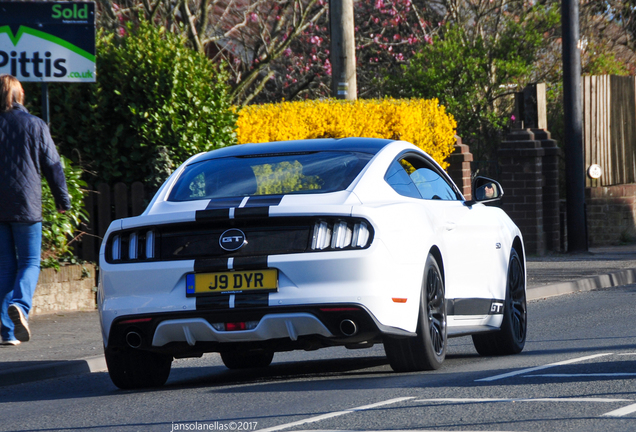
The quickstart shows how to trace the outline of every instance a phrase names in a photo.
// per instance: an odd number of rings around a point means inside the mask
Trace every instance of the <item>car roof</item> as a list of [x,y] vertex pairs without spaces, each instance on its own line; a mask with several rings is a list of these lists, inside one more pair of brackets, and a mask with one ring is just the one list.
[[208,152],[195,159],[192,162],[228,157],[259,155],[285,153],[324,151],[346,151],[368,153],[374,155],[387,145],[395,140],[374,138],[342,138],[340,139],[314,139],[260,143],[243,144],[226,147]]

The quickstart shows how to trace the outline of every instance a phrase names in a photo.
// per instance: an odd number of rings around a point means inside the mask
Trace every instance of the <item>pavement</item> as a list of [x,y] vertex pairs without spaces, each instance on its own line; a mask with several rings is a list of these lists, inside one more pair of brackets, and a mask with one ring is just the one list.
[[[0,347],[0,387],[10,385],[30,382],[68,375],[106,371],[100,327],[97,311],[86,311],[36,315],[29,320],[32,336],[30,341],[15,347]],[[528,257],[527,262],[527,292],[528,300],[536,300],[553,296],[602,288],[608,288],[636,283],[636,245],[591,248],[587,253],[569,254],[551,254],[540,257]]]

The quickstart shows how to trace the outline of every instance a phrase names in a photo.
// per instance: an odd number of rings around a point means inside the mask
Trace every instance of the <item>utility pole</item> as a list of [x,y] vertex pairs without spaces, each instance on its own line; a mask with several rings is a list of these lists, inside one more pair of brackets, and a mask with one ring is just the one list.
[[564,138],[566,171],[566,195],[568,252],[580,252],[588,250],[585,198],[585,174],[583,149],[581,88],[581,73],[579,27],[579,0],[562,0],[562,18],[563,44],[562,55],[563,65],[564,117],[565,134]]
[[329,13],[331,40],[332,92],[332,96],[338,99],[357,100],[357,90],[355,48],[354,23],[353,0],[330,0],[329,7]]

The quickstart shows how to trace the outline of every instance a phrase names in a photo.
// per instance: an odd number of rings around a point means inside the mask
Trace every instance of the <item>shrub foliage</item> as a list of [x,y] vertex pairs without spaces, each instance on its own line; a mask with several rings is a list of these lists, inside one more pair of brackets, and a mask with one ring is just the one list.
[[320,138],[368,137],[406,140],[416,145],[433,157],[437,162],[446,167],[445,159],[454,150],[456,122],[435,99],[416,99],[400,100],[394,99],[343,101],[330,99],[321,101],[289,102],[247,106],[240,111],[237,123],[238,143],[254,143],[287,140]]
[[54,199],[46,180],[42,180],[42,215],[43,219],[42,226],[42,267],[59,267],[59,261],[68,261],[75,264],[76,259],[72,253],[73,236],[77,234],[81,222],[86,221],[88,216],[84,208],[83,198],[86,184],[82,179],[82,170],[72,165],[69,159],[61,155],[67,186],[71,201],[71,209],[62,214],[57,211]]
[[234,130],[236,115],[232,110],[229,101],[226,73],[203,55],[185,47],[183,39],[143,21],[134,25],[129,23],[125,36],[99,34],[97,44],[97,83],[87,85],[65,85],[51,86],[51,120],[54,137],[62,152],[96,174],[95,182],[102,181],[107,183],[143,181],[150,186],[158,187],[167,176],[172,166],[176,166],[193,154],[236,143]]
[[[496,165],[491,165],[497,158],[497,150],[505,132],[508,128],[513,107],[513,93],[534,80],[540,82],[544,79],[536,76],[541,58],[559,21],[558,9],[553,7],[522,5],[516,1],[517,11],[513,13],[486,13],[472,23],[457,23],[449,22],[443,25],[430,44],[422,45],[420,50],[403,69],[401,74],[389,73],[384,84],[389,95],[396,97],[438,98],[455,117],[458,123],[458,131],[464,143],[469,145],[475,158],[474,167],[486,169],[486,174],[496,176]],[[489,2],[481,1],[482,6]]]

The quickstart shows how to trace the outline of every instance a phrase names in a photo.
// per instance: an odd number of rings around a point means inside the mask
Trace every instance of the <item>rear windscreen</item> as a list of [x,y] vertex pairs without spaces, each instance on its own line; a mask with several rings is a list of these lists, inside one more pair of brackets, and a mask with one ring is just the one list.
[[369,153],[332,151],[330,152],[313,152],[298,154],[283,154],[220,158],[194,163],[186,167],[170,193],[168,201],[187,201],[205,199],[233,197],[245,197],[259,195],[274,195],[300,193],[327,193],[346,189],[373,156]]

